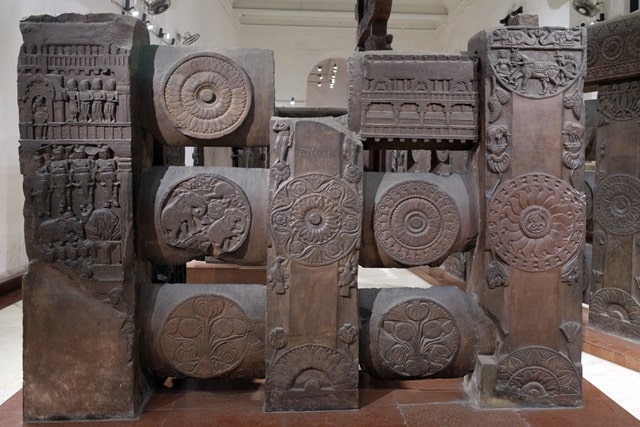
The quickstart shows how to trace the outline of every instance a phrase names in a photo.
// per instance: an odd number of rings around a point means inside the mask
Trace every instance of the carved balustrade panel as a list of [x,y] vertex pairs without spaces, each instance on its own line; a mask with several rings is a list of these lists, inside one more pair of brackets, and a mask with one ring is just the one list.
[[582,89],[586,58],[586,42],[584,29],[508,27],[482,32],[470,41],[470,50],[477,53],[481,64],[484,117],[483,148],[478,151],[476,159],[479,173],[482,233],[478,237],[471,269],[470,287],[479,297],[479,303],[497,323],[499,336],[495,355],[480,357],[469,388],[485,403],[497,398],[529,405],[551,405],[574,406],[581,403],[581,316],[583,253],[585,235],[584,154],[585,140]]
[[131,77],[136,68],[140,50],[148,41],[147,31],[136,19],[111,15],[82,15],[69,14],[56,17],[34,16],[21,21],[23,41],[18,61],[18,93],[21,171],[24,177],[26,247],[30,265],[24,283],[25,326],[24,389],[24,419],[33,421],[66,418],[115,418],[136,416],[144,398],[145,387],[140,370],[135,339],[136,281],[132,218],[135,169],[144,163],[134,113],[137,86]]
[[358,251],[360,247],[362,215],[362,147],[357,138],[333,119],[292,119],[272,118],[270,181],[268,219],[270,230],[267,279],[266,411],[349,409],[358,408],[358,340],[359,328],[357,294]]

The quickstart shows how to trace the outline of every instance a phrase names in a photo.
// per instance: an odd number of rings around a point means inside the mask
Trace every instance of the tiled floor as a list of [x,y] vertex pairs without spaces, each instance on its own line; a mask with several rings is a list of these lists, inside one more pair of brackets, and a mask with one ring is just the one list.
[[[264,391],[262,382],[221,381],[201,382],[184,381],[172,389],[159,389],[152,396],[139,422],[113,422],[101,425],[108,427],[131,426],[135,427],[212,426],[367,426],[510,426],[519,427],[550,426],[577,427],[606,426],[625,427],[640,426],[640,373],[618,366],[583,352],[584,381],[583,386],[584,407],[568,409],[521,410],[511,409],[478,410],[469,403],[462,387],[462,379],[431,380],[381,383],[372,381],[365,377],[361,380],[361,409],[357,411],[265,414],[262,410]],[[12,304],[0,310],[0,404],[0,427],[22,427],[21,410],[22,303],[17,294],[12,297],[0,297],[0,307]],[[66,426],[68,423],[56,423],[56,427]]]

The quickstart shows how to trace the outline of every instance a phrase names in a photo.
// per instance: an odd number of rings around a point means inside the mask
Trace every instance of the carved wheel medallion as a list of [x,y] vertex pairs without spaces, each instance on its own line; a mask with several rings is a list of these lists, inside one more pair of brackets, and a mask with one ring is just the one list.
[[498,365],[498,369],[496,389],[520,400],[539,402],[549,402],[560,403],[564,400],[572,400],[580,397],[581,389],[581,381],[573,363],[561,354],[551,349],[544,347],[525,347],[514,352],[505,357]]
[[202,139],[214,139],[230,133],[241,125],[249,112],[253,95],[250,80],[242,68],[228,58],[212,54],[196,54],[188,57],[178,64],[169,74],[164,86],[164,106],[172,123],[178,131],[187,136]]
[[201,253],[210,253],[213,247],[214,254],[233,252],[245,242],[250,228],[251,220],[250,204],[245,194],[239,186],[219,175],[202,174],[184,180],[175,185],[162,202],[159,214],[159,233],[168,245]]
[[306,265],[327,265],[343,257],[353,249],[360,238],[361,218],[361,198],[346,184],[329,176],[318,174],[310,174],[298,177],[290,181],[278,190],[273,199],[271,213],[271,233],[279,253]]
[[504,183],[496,192],[488,207],[488,239],[495,252],[509,265],[525,271],[545,271],[563,264],[569,260],[581,246],[584,238],[584,203],[575,190],[562,180],[546,174],[532,174],[518,177]]
[[188,299],[176,307],[167,318],[162,328],[160,339],[160,347],[165,357],[177,371],[187,376],[199,378],[213,378],[231,371],[241,364],[248,351],[249,323],[243,310],[233,301],[217,295],[201,295]]
[[625,175],[611,175],[598,184],[594,200],[594,215],[597,222],[606,230],[611,233],[619,235],[626,235],[636,233],[640,231],[640,181],[633,176]]
[[380,357],[385,367],[402,377],[411,377],[415,378],[429,376],[437,373],[449,365],[458,353],[459,345],[459,332],[453,316],[446,308],[432,300],[424,299],[413,299],[394,306],[384,315],[378,337],[378,349]]
[[435,185],[420,181],[411,181],[395,185],[385,192],[375,207],[374,218],[375,239],[378,245],[390,257],[396,261],[408,265],[424,265],[438,260],[447,255],[450,251],[457,239],[460,228],[460,219],[454,200]]

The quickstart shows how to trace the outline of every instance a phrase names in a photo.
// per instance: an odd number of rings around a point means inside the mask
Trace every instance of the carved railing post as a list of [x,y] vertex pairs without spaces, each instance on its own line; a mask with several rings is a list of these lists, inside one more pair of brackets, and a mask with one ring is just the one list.
[[26,246],[30,264],[24,280],[24,419],[30,421],[45,420],[127,418],[135,417],[141,408],[146,389],[141,372],[136,334],[136,283],[138,278],[133,245],[133,197],[134,163],[140,168],[139,144],[132,104],[137,90],[132,78],[137,68],[137,58],[141,46],[148,43],[148,32],[137,19],[114,15],[68,15],[54,16],[33,16],[21,22],[23,38],[18,67],[18,96],[20,131],[20,165],[24,177]]
[[266,384],[265,411],[358,409],[358,336],[359,330],[357,292],[358,251],[360,246],[362,214],[362,151],[360,142],[333,119],[286,119],[272,118],[271,155],[270,206],[267,218],[270,229],[270,246],[268,250],[266,351]]
[[471,288],[478,296],[480,304],[496,321],[500,334],[496,353],[491,356],[480,356],[469,386],[472,393],[478,393],[482,403],[496,403],[503,399],[528,405],[575,406],[581,404],[581,281],[585,227],[585,203],[582,195],[576,188],[583,180],[584,148],[584,128],[582,88],[586,56],[585,30],[580,29],[509,27],[479,33],[470,43],[470,50],[478,53],[481,68],[485,114],[481,134],[484,145],[477,156],[481,202],[484,213],[472,267]]
[[596,135],[596,188],[593,207],[594,217],[592,272],[593,293],[590,303],[589,323],[604,331],[640,341],[640,182],[638,178],[640,153],[639,147],[640,139],[639,125],[640,115],[640,54],[638,48],[640,41],[640,12],[588,28],[588,64],[587,84],[598,84],[598,119]]

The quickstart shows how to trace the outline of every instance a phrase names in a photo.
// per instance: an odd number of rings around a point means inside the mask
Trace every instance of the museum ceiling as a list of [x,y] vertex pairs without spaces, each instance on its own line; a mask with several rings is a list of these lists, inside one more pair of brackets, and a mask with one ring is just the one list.
[[[355,0],[226,0],[231,7],[241,25],[293,26],[298,27],[353,27]],[[448,11],[457,3],[469,0],[393,0],[393,12],[388,22],[388,29],[434,30],[447,21]]]

